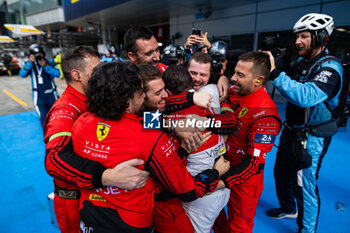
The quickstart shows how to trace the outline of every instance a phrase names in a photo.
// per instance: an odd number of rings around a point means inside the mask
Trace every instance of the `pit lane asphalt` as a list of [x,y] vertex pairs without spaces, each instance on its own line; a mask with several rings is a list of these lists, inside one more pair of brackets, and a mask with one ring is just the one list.
[[[35,110],[33,106],[32,98],[31,79],[29,75],[27,78],[22,78],[18,75],[9,76],[4,75],[0,77],[0,116],[5,115],[26,112],[33,111]],[[65,90],[66,84],[63,79],[55,78],[55,81],[59,95]],[[15,98],[10,97],[11,93]]]

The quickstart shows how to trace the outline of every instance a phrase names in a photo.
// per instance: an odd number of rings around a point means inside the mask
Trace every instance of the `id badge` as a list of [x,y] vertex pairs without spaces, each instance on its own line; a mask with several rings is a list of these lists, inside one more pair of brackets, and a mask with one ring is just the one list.
[[40,76],[38,78],[38,84],[43,84],[43,78],[44,77]]

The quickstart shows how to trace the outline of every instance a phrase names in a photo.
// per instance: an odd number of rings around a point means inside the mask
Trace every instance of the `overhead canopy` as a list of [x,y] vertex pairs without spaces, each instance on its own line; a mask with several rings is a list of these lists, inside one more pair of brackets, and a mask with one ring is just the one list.
[[13,33],[13,36],[21,37],[22,36],[38,35],[43,34],[43,32],[37,29],[33,26],[31,25],[13,24],[4,24],[5,27]]
[[0,36],[0,43],[10,43],[15,41],[11,38],[7,36]]

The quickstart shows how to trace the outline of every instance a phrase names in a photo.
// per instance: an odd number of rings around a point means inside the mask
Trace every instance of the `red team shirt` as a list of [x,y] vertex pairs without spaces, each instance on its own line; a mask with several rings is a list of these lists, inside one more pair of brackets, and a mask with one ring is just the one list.
[[[76,119],[82,114],[86,112],[86,96],[76,90],[68,85],[66,89],[59,99],[55,103],[48,115],[45,122],[44,129],[46,148],[45,166],[49,175],[53,176],[55,184],[61,188],[70,190],[74,189],[99,187],[102,186],[101,181],[102,172],[106,169],[97,163],[92,163],[76,156],[71,154],[74,154],[70,135],[71,129]],[[92,174],[98,174],[96,179],[92,181]],[[66,132],[65,134],[49,139],[57,135],[62,132]]]
[[[239,96],[235,93],[230,93],[230,100],[231,106],[234,111],[235,116],[237,120],[237,125],[235,131],[229,135],[226,144],[227,155],[232,167],[225,177],[226,184],[230,189],[236,184],[241,183],[252,175],[259,173],[264,168],[266,153],[271,151],[275,140],[281,128],[281,121],[276,106],[269,96],[264,86],[254,93],[246,96]],[[247,159],[247,155],[251,155],[251,158]],[[233,167],[238,164],[240,166]]]
[[[91,113],[85,113],[76,122],[73,127],[72,134],[74,149],[77,154],[83,157],[100,162],[103,165],[107,167],[113,167],[122,162],[136,157],[145,161],[145,165],[137,168],[147,170],[152,174],[153,178],[157,178],[167,189],[174,193],[183,200],[190,201],[202,196],[208,191],[213,191],[217,184],[219,178],[217,172],[209,171],[207,179],[203,179],[199,176],[193,178],[187,171],[182,161],[178,156],[176,152],[179,146],[177,139],[169,137],[163,132],[155,130],[144,130],[137,115],[125,113],[120,121],[115,121],[102,120]],[[149,178],[145,186],[139,189],[128,191],[109,187],[93,190],[82,190],[82,196],[81,200],[83,207],[86,200],[96,206],[106,207],[117,210],[122,220],[129,225],[135,227],[147,227],[151,226],[154,195],[154,190],[153,179]]]
[[161,63],[158,63],[158,69],[163,72],[169,67]]

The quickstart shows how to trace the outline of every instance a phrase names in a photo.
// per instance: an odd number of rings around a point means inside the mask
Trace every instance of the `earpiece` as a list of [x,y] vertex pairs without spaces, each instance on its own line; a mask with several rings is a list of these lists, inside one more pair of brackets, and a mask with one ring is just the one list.
[[324,29],[320,30],[322,31],[315,31],[315,32],[316,45],[314,46],[320,46],[327,45],[329,37],[328,32]]
[[80,80],[80,75],[78,73],[77,76],[78,80]]
[[261,83],[261,80],[257,80],[257,83]]

